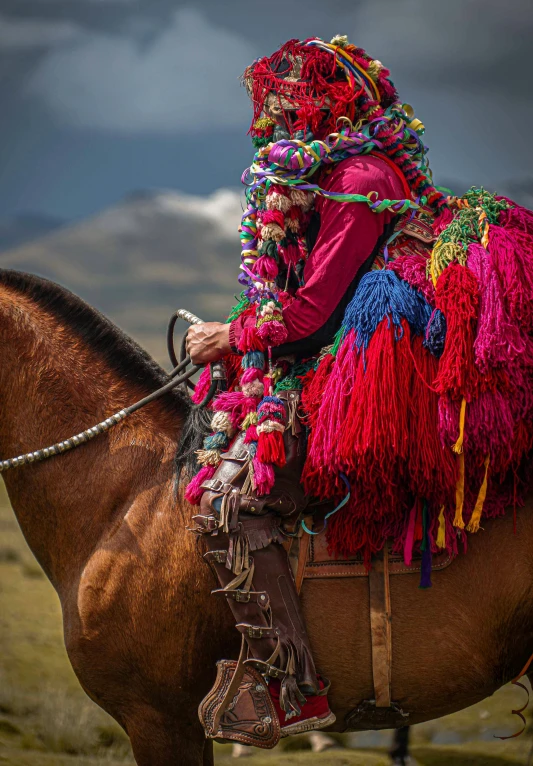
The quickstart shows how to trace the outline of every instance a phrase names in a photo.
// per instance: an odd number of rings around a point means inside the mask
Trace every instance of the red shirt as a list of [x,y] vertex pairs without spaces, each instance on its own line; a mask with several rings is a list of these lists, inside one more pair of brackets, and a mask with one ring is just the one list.
[[[319,329],[333,313],[361,266],[370,256],[385,228],[395,216],[393,212],[373,213],[365,203],[342,203],[316,196],[315,208],[320,215],[320,228],[316,242],[306,262],[303,273],[305,284],[296,291],[294,301],[282,312],[288,332],[287,343],[304,339]],[[366,195],[370,192],[377,192],[378,199],[402,200],[411,196],[401,174],[384,159],[373,155],[365,155],[347,159],[336,165],[330,175],[323,177],[321,186],[324,190],[342,193],[356,193]],[[233,347],[237,346],[243,327],[255,324],[255,316],[240,316],[230,324],[230,342]]]

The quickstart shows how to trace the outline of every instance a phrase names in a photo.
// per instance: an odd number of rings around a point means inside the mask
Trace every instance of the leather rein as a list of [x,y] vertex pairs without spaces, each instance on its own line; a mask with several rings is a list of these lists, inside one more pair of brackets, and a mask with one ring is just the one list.
[[[174,346],[174,330],[177,320],[181,319],[193,324],[200,324],[204,321],[184,309],[180,309],[172,315],[169,323],[167,335],[167,346],[173,368],[169,375],[170,381],[149,395],[91,427],[65,440],[45,448],[9,459],[0,461],[0,474],[11,468],[38,462],[73,449],[89,441],[108,430],[145,406],[159,399],[172,390],[180,386],[194,390],[194,384],[189,379],[201,369],[201,365],[191,365],[191,357],[186,354],[185,335],[182,342],[179,361],[176,356]],[[226,378],[224,364],[219,362],[211,364],[211,386],[204,400],[199,404],[194,406],[199,408],[204,407],[208,404],[220,388],[225,387]]]

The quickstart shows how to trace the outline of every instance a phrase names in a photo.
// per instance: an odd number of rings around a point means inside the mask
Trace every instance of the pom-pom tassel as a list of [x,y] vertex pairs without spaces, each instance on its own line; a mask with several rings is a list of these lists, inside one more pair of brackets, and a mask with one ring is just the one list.
[[480,527],[480,521],[487,492],[488,480],[488,475],[490,460],[490,456],[487,454],[484,465],[485,470],[483,482],[479,492],[478,496],[471,518],[467,527],[467,531],[473,533],[477,532]]
[[287,413],[284,405],[280,397],[268,396],[261,401],[257,411],[258,424],[256,430],[258,436],[257,443],[257,451],[253,460],[254,481],[259,495],[267,494],[273,489],[275,479],[274,466],[282,467],[286,464],[286,459],[283,435],[285,429]]
[[444,510],[446,509],[442,506],[439,513],[438,522],[438,530],[436,540],[436,544],[437,548],[442,549],[446,549],[446,522]]
[[284,425],[270,421],[269,420],[257,427],[258,438],[257,459],[264,463],[269,463],[282,468],[286,463],[286,457],[283,437]]
[[463,452],[458,455],[459,471],[459,475],[456,487],[456,503],[455,516],[453,522],[454,527],[461,529],[464,529],[465,525],[463,518],[463,512],[465,489],[465,457]]
[[253,470],[253,484],[257,492],[258,496],[262,496],[270,494],[274,486],[275,479],[274,468],[272,465],[263,463],[255,457],[252,462]]
[[256,262],[254,265],[254,273],[260,277],[268,281],[274,281],[278,275],[279,270],[275,259],[266,255],[262,255]]
[[189,483],[185,491],[185,499],[193,505],[199,505],[204,491],[202,488],[202,484],[206,481],[212,478],[216,470],[216,465],[204,465]]
[[251,425],[256,426],[258,421],[257,412],[249,412],[246,416],[241,425],[241,430],[246,431]]
[[220,451],[217,449],[201,449],[196,451],[197,462],[204,466],[208,465],[213,466],[218,466],[220,459]]
[[275,346],[283,344],[287,337],[287,329],[283,320],[282,309],[282,305],[279,301],[272,299],[265,299],[261,301],[258,311],[257,325],[259,337],[269,346]]
[[286,462],[285,450],[283,436],[287,414],[284,404],[279,397],[267,396],[262,401],[258,409],[258,420],[257,431],[258,437],[257,460],[261,462],[271,464],[280,467],[284,466]]

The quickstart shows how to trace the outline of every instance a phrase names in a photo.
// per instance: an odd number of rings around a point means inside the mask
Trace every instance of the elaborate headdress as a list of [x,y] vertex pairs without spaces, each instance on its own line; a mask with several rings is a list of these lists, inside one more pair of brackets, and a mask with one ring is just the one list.
[[286,113],[292,111],[293,117],[286,120],[292,138],[298,131],[305,135],[311,131],[316,138],[322,138],[335,131],[339,118],[347,118],[352,122],[367,120],[380,115],[399,98],[388,72],[379,61],[374,60],[362,49],[350,44],[345,36],[336,36],[330,44],[316,37],[302,42],[294,39],[284,44],[271,56],[258,59],[244,71],[243,81],[253,102],[254,111],[251,132],[254,137],[262,138],[264,130],[262,115],[270,113],[272,109]]
[[[250,130],[257,151],[252,164],[243,179],[248,186],[247,197],[249,205],[242,219],[241,236],[243,250],[240,280],[247,289],[247,298],[257,297],[257,278],[273,281],[280,263],[293,264],[302,256],[302,236],[315,193],[344,202],[363,202],[377,212],[389,208],[398,214],[425,204],[437,209],[445,204],[445,196],[434,187],[422,138],[425,126],[414,117],[413,108],[400,102],[388,70],[358,47],[349,44],[345,36],[336,36],[330,44],[316,37],[305,41],[290,40],[269,57],[259,58],[244,71],[243,80],[253,102],[254,114]],[[376,195],[340,195],[322,190],[316,181],[320,169],[355,155],[370,153],[374,151],[386,156],[403,174],[412,192],[406,200],[379,200]]]

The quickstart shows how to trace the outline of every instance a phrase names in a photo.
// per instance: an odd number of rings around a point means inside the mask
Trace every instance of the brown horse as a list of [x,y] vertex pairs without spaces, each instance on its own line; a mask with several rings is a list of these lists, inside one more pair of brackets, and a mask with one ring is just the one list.
[[[65,644],[75,672],[87,694],[121,724],[129,735],[139,766],[205,766],[213,763],[212,743],[205,743],[196,708],[214,680],[216,659],[237,655],[238,643],[226,605],[210,596],[211,576],[199,554],[194,536],[186,531],[191,512],[175,484],[174,460],[179,434],[191,410],[185,396],[177,392],[153,404],[91,442],[61,456],[6,472],[5,479],[11,502],[28,543],[56,589],[63,609]],[[393,698],[415,723],[451,713],[485,698],[519,672],[533,648],[533,512],[520,510],[516,536],[511,515],[486,524],[485,530],[470,538],[469,551],[445,571],[434,573],[432,590],[419,591],[416,574],[392,578]],[[58,442],[92,425],[161,386],[168,378],[154,362],[107,320],[63,288],[35,277],[0,269],[0,450],[4,459]],[[345,717],[361,701],[373,697],[368,591],[365,581],[340,579],[304,582],[302,598],[317,665],[332,682],[331,705],[337,717],[336,730],[343,730]]]

